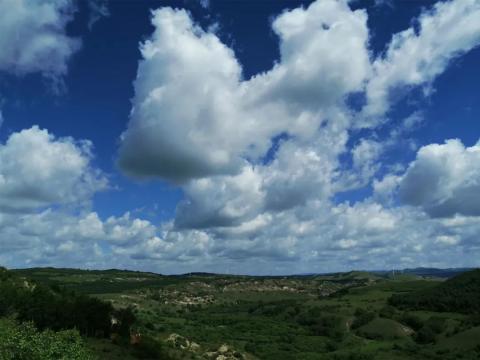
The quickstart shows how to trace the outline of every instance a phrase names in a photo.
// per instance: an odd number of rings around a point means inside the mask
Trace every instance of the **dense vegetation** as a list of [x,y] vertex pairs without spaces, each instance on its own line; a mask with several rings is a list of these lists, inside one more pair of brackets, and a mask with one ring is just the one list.
[[39,331],[30,323],[19,324],[11,319],[0,319],[0,359],[5,360],[13,359],[18,360],[45,360],[58,359],[81,360],[92,360],[96,358],[94,354],[87,348],[84,341],[77,331],[73,330],[67,330],[58,332],[54,332],[50,330]]
[[448,280],[433,288],[425,289],[406,294],[400,294],[392,296],[389,303],[399,308],[414,310],[427,310],[441,312],[455,312],[469,314],[476,313],[480,313],[480,270],[475,270],[466,272]]
[[[21,293],[29,295],[32,299],[13,302],[0,294],[3,313],[18,319],[11,326],[36,326],[32,329],[50,329],[57,330],[36,330],[40,336],[62,336],[64,330],[74,325],[77,336],[97,358],[111,360],[156,359],[221,359],[226,360],[283,359],[356,360],[453,359],[476,360],[480,359],[480,317],[459,310],[447,312],[413,306],[405,300],[412,294],[431,294],[447,288],[462,298],[461,293],[480,296],[473,279],[477,275],[467,274],[454,280],[444,281],[440,278],[420,277],[411,273],[398,275],[361,272],[283,277],[263,277],[229,276],[195,273],[182,276],[163,276],[155,274],[114,270],[102,271],[87,271],[49,268],[15,271],[16,277],[4,271],[3,285],[14,282]],[[58,307],[69,307],[76,316],[52,312],[47,302]],[[44,314],[40,316],[21,307],[22,301],[26,302]],[[99,311],[99,319],[89,319],[88,306]],[[105,313],[119,321],[114,326],[107,327]],[[465,287],[470,290],[452,288]]]
[[[132,327],[136,321],[136,317],[131,307],[114,308],[111,303],[98,298],[80,294],[56,285],[50,285],[40,284],[19,276],[3,268],[0,268],[0,320],[3,316],[0,331],[2,337],[0,341],[0,359],[89,359],[95,357],[82,348],[83,343],[80,336],[100,338],[114,338],[116,343],[123,345],[129,344]],[[160,357],[164,358],[160,343],[145,338],[142,344],[135,344],[133,351],[140,358]],[[70,352],[78,354],[78,357],[70,356]]]
[[[102,300],[84,295],[78,295],[74,292],[65,290],[59,287],[54,288],[20,279],[4,269],[0,269],[0,316],[14,314],[18,320],[23,322],[30,321],[40,330],[48,328],[55,331],[76,328],[82,335],[91,336],[109,336],[111,329],[111,318],[115,313],[111,304]],[[123,323],[123,327],[132,325]]]

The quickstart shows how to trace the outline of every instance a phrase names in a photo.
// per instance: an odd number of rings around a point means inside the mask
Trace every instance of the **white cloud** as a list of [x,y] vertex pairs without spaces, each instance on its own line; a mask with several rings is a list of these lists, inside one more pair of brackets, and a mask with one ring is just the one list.
[[458,244],[460,240],[458,236],[440,235],[436,237],[436,242],[442,244],[449,246],[456,245]]
[[89,16],[88,25],[88,26],[90,30],[92,29],[94,24],[99,21],[102,17],[109,17],[110,13],[108,5],[108,0],[88,0],[87,4],[90,12]]
[[[310,271],[336,271],[354,268],[375,269],[409,266],[410,262],[428,266],[462,266],[475,264],[480,250],[477,235],[480,230],[480,217],[457,217],[455,222],[444,219],[430,219],[414,209],[403,207],[388,209],[367,200],[352,206],[345,204],[341,205],[310,203],[304,208],[259,217],[236,227],[199,230],[195,229],[176,229],[171,222],[156,227],[152,222],[126,215],[102,220],[93,211],[77,215],[49,209],[35,214],[0,214],[0,243],[3,263],[8,266],[26,266],[47,265],[109,268],[113,267],[142,269],[171,273],[194,271],[230,271],[240,273],[290,273]],[[454,252],[457,256],[449,258]]]
[[299,8],[285,12],[274,20],[272,25],[273,29],[280,39],[280,61],[271,71],[257,76],[249,84],[250,96],[261,101],[272,101],[284,103],[300,112],[307,110],[316,110],[324,108],[341,101],[346,94],[362,90],[364,82],[370,70],[370,65],[367,47],[368,38],[367,15],[364,10],[352,11],[345,1],[315,1],[307,9]]
[[374,197],[378,202],[390,204],[392,203],[398,189],[399,184],[402,178],[400,175],[388,174],[381,180],[374,179],[373,184],[373,189]]
[[5,71],[20,75],[36,72],[39,72],[46,76],[57,80],[67,72],[67,63],[73,53],[80,48],[80,40],[70,37],[66,33],[66,24],[71,20],[74,9],[72,0],[38,0],[34,1],[24,0],[1,0],[0,5],[0,49],[0,71]]
[[253,168],[247,165],[238,176],[216,177],[192,181],[184,187],[187,198],[181,202],[177,207],[177,212],[175,221],[175,225],[180,228],[202,228],[237,225],[257,214],[263,203],[262,182],[262,176]]
[[379,158],[383,150],[383,144],[375,140],[369,139],[361,139],[359,143],[352,149],[352,153],[353,169],[356,175],[360,179],[362,184],[368,183],[368,182],[375,174],[378,170],[380,166]]
[[[279,39],[280,60],[268,71],[244,80],[241,66],[232,50],[220,42],[216,34],[200,29],[185,11],[166,8],[153,12],[154,35],[142,45],[143,58],[138,69],[130,124],[122,137],[119,162],[124,171],[132,176],[161,178],[181,184],[185,197],[178,206],[175,219],[144,242],[134,246],[119,247],[116,251],[137,260],[178,259],[183,270],[200,266],[213,270],[231,266],[244,273],[245,263],[252,272],[271,271],[281,272],[310,271],[321,263],[322,271],[353,267],[384,268],[406,264],[441,265],[447,251],[462,253],[466,263],[473,261],[474,231],[480,227],[478,218],[452,225],[428,216],[421,209],[395,204],[398,187],[405,189],[409,172],[400,164],[382,167],[382,155],[395,148],[407,132],[415,130],[423,120],[423,112],[415,111],[403,120],[397,129],[389,130],[385,142],[374,131],[352,142],[349,138],[356,127],[379,125],[379,118],[392,106],[388,94],[397,87],[418,85],[427,86],[445,70],[451,60],[475,46],[478,37],[477,24],[472,21],[478,5],[472,1],[439,3],[418,18],[419,32],[414,27],[394,36],[384,55],[374,59],[368,48],[367,13],[362,10],[351,11],[346,1],[315,1],[308,7],[286,11],[271,22],[273,30]],[[353,204],[334,204],[334,195],[343,191],[361,188],[371,184],[374,188],[372,197]],[[349,94],[366,93],[368,106],[358,114],[346,104]],[[446,31],[453,20],[465,26],[449,31],[446,42],[438,40],[437,33]],[[452,236],[459,241],[449,247],[438,240],[442,236]],[[382,180],[374,179],[379,170],[387,170]],[[190,257],[186,247],[191,245],[198,257]],[[344,162],[345,155],[352,158],[351,167]],[[412,139],[408,144],[410,151],[417,148]]]
[[[103,176],[92,167],[90,143],[59,139],[35,127],[13,135],[0,149],[0,258],[7,266],[55,265],[134,268],[165,272],[212,271],[246,273],[285,273],[346,270],[352,268],[377,269],[417,265],[432,266],[462,266],[475,264],[480,254],[478,205],[478,162],[479,144],[467,148],[458,141],[422,147],[408,170],[392,170],[380,180],[373,180],[381,165],[382,154],[407,131],[417,128],[422,113],[413,113],[382,143],[374,132],[349,142],[357,115],[344,101],[352,94],[367,91],[370,115],[386,112],[391,104],[386,94],[397,85],[427,85],[444,70],[455,53],[468,51],[476,38],[470,14],[477,11],[473,1],[441,3],[421,17],[418,35],[413,29],[395,36],[384,57],[369,62],[367,16],[364,10],[351,11],[346,1],[327,0],[314,2],[311,6],[284,12],[273,21],[273,30],[279,37],[280,60],[268,71],[244,80],[238,58],[213,32],[200,29],[185,11],[166,8],[154,11],[152,20],[155,30],[151,38],[142,44],[130,122],[123,136],[118,162],[125,172],[136,177],[154,177],[180,183],[185,197],[178,205],[175,218],[159,225],[130,213],[104,218],[84,205],[71,212],[67,205],[87,201],[106,184]],[[373,197],[354,203],[334,203],[336,193],[373,183]],[[469,26],[452,31],[444,45],[430,34],[445,28],[449,18]],[[413,206],[397,205],[394,200],[399,187],[402,200]],[[407,73],[399,59],[405,59],[413,74]],[[351,157],[352,165],[345,165],[344,157]]]
[[90,200],[93,193],[106,188],[107,180],[100,172],[91,166],[92,153],[91,152],[92,144],[87,141],[75,141],[71,138],[56,138],[51,134],[35,126],[11,135],[4,144],[0,144],[0,210],[7,211],[31,211],[41,207],[57,204],[73,204]]
[[452,60],[469,51],[480,44],[480,0],[453,0],[449,1],[437,2],[431,9],[427,10],[420,16],[415,25],[402,32],[393,35],[392,39],[383,57],[379,57],[374,61],[372,76],[367,86],[367,104],[363,111],[363,115],[371,120],[361,124],[370,126],[377,123],[378,119],[388,111],[391,105],[390,96],[392,90],[415,86],[423,86],[427,92],[437,76],[444,72]]
[[151,39],[145,42],[141,48],[143,59],[140,63],[136,80],[134,105],[128,130],[122,136],[122,147],[120,151],[120,166],[129,173],[140,176],[163,176],[177,181],[214,174],[236,172],[243,161],[235,154],[241,152],[247,140],[242,130],[242,117],[237,112],[235,92],[241,75],[241,69],[231,50],[221,43],[214,34],[206,33],[193,23],[186,11],[165,8],[153,12],[152,22],[156,29]]
[[[313,139],[321,125],[325,126],[335,108],[343,105],[344,95],[361,90],[369,68],[367,44],[366,12],[359,10],[353,11],[342,1],[330,1],[315,2],[307,9],[298,9],[281,14],[273,23],[273,28],[280,38],[281,61],[269,71],[258,75],[247,81],[242,79],[242,70],[232,50],[222,44],[216,35],[200,29],[184,10],[160,9],[153,13],[154,34],[141,47],[143,59],[140,63],[135,84],[135,97],[129,126],[122,136],[119,161],[123,170],[131,175],[143,177],[161,177],[178,182],[215,175],[237,175],[248,161],[256,163],[267,153],[273,137],[285,133],[303,139]],[[345,53],[356,54],[347,60]],[[343,121],[332,127],[346,126]],[[332,43],[338,44],[337,48],[331,48]]]
[[444,144],[430,144],[419,149],[416,160],[411,163],[400,184],[400,197],[405,203],[420,207],[433,217],[448,217],[456,214],[480,216],[480,142],[470,147],[465,147],[459,139],[447,140]]
[[199,0],[200,5],[205,9],[208,9],[210,5],[210,0]]

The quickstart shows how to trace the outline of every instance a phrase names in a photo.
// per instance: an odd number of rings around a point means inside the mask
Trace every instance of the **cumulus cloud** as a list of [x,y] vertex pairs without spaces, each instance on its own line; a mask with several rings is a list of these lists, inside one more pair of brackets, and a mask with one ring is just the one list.
[[399,195],[402,201],[408,204],[421,207],[432,217],[449,217],[456,214],[476,216],[480,215],[480,161],[480,142],[470,147],[465,147],[459,139],[447,140],[444,144],[430,144],[419,149],[416,160],[410,165],[400,183]]
[[371,139],[361,139],[359,143],[352,149],[352,155],[353,169],[356,175],[360,180],[363,185],[369,181],[372,177],[378,170],[380,166],[380,162],[378,161],[383,149],[383,144],[375,140]]
[[261,187],[262,183],[261,175],[252,167],[246,166],[239,175],[235,176],[210,178],[193,181],[183,188],[188,197],[178,205],[176,214],[175,225],[179,228],[205,228],[223,226],[230,226],[237,225],[257,214],[262,205],[263,195]]
[[[184,269],[199,263],[211,269],[233,266],[243,273],[241,264],[248,263],[257,271],[292,272],[292,266],[305,266],[306,272],[322,263],[322,270],[356,267],[379,268],[419,263],[440,266],[443,252],[455,250],[464,253],[475,248],[474,232],[479,226],[479,218],[467,221],[464,216],[477,214],[463,209],[450,212],[461,219],[455,225],[427,215],[433,213],[414,185],[422,185],[414,178],[423,166],[421,149],[416,160],[406,172],[401,163],[396,170],[381,164],[383,155],[395,147],[405,134],[416,129],[424,121],[422,111],[415,111],[395,128],[389,129],[385,142],[374,132],[359,135],[351,142],[351,133],[360,127],[377,127],[392,104],[390,93],[397,88],[430,85],[448,66],[451,60],[475,47],[478,41],[477,2],[469,0],[439,3],[423,13],[410,29],[394,35],[384,54],[374,57],[368,47],[367,13],[363,10],[352,10],[346,1],[315,1],[308,7],[286,11],[272,20],[272,28],[279,41],[280,58],[270,70],[244,79],[242,68],[233,51],[220,41],[215,33],[201,29],[186,11],[165,8],[153,11],[154,34],[141,46],[142,58],[138,68],[130,123],[120,139],[119,164],[122,170],[131,176],[160,178],[180,184],[185,195],[169,225],[145,237],[150,240],[131,247],[118,247],[118,252],[135,260],[181,259]],[[362,188],[372,184],[373,195],[360,202],[336,204],[334,198],[338,192]],[[366,106],[357,112],[347,105],[351,94],[366,96]],[[190,244],[199,258],[189,257],[185,244]],[[398,205],[399,187],[402,201],[419,207]],[[437,33],[448,33],[447,39],[438,39]],[[409,150],[417,149],[410,140]],[[453,22],[462,26],[451,29]],[[380,173],[383,179],[373,179]]]
[[56,138],[47,131],[35,127],[11,134],[4,144],[0,144],[0,210],[7,211],[31,211],[41,207],[57,204],[74,204],[79,202],[88,201],[93,193],[106,188],[107,181],[103,174],[91,166],[92,154],[92,144],[87,141],[76,141],[71,138]]
[[[214,34],[206,33],[194,24],[186,11],[164,8],[154,12],[152,22],[156,29],[151,40],[146,41],[141,48],[143,59],[140,63],[136,80],[134,105],[128,130],[122,136],[122,146],[120,150],[120,166],[129,173],[140,176],[162,176],[175,180],[180,180],[215,174],[235,172],[241,164],[240,159],[231,150],[241,151],[246,140],[241,128],[241,118],[236,112],[236,100],[233,94],[240,79],[241,69],[231,50],[221,43]],[[239,128],[235,129],[233,124],[239,124]]]
[[[309,7],[285,11],[273,20],[272,27],[279,40],[280,58],[270,70],[245,79],[234,51],[221,42],[215,32],[202,30],[186,11],[165,8],[152,12],[153,35],[142,44],[131,115],[127,129],[122,135],[118,162],[122,170],[135,177],[164,179],[181,185],[185,198],[178,204],[175,218],[159,225],[130,213],[103,218],[86,206],[73,212],[62,206],[88,199],[105,185],[104,176],[91,166],[91,144],[56,137],[35,127],[13,135],[0,148],[0,232],[1,262],[18,266],[45,264],[146,269],[163,272],[212,271],[244,273],[281,273],[390,268],[406,266],[463,266],[475,264],[480,254],[478,203],[478,162],[479,144],[467,148],[457,140],[422,147],[410,166],[383,174],[379,163],[391,144],[381,142],[374,132],[351,135],[363,115],[377,117],[390,107],[389,92],[398,86],[426,85],[445,69],[452,58],[474,47],[476,26],[471,20],[477,9],[473,1],[439,3],[420,17],[417,28],[395,35],[384,56],[374,59],[368,48],[367,13],[362,10],[351,10],[347,1],[326,0],[313,2]],[[373,194],[358,202],[337,203],[336,193],[373,184]],[[422,114],[414,111],[387,140],[391,142],[420,125]],[[360,115],[347,105],[350,94],[367,94],[367,106]],[[464,26],[447,33],[447,23],[456,20]],[[445,44],[431,35],[441,30],[448,34]],[[414,74],[404,73],[403,58]],[[403,204],[395,203],[399,192]]]
[[[302,111],[325,108],[341,100],[348,93],[360,91],[370,68],[367,46],[368,38],[367,15],[364,10],[352,11],[345,1],[316,1],[306,9],[300,8],[285,12],[274,20],[272,26],[280,41],[280,62],[270,71],[254,78],[250,83],[250,96],[262,101],[283,102]],[[344,56],[349,53],[353,56]]]
[[389,96],[393,90],[407,87],[422,86],[427,91],[436,77],[442,73],[454,59],[476,47],[480,44],[480,2],[476,0],[467,0],[437,2],[432,8],[424,11],[413,26],[402,32],[393,35],[392,39],[386,50],[384,56],[377,58],[373,63],[373,72],[366,89],[367,103],[362,114],[368,118],[373,116],[373,121],[361,124],[367,126],[375,125],[377,119],[387,112],[391,104]]
[[[223,44],[214,33],[206,32],[196,25],[186,11],[163,8],[153,12],[152,22],[156,31],[141,47],[143,59],[140,63],[135,84],[135,97],[130,122],[122,137],[119,160],[120,167],[129,174],[141,177],[161,177],[177,182],[217,175],[237,175],[248,161],[256,163],[268,152],[273,136],[285,133],[304,139],[313,137],[320,125],[325,125],[332,108],[340,104],[346,94],[360,90],[369,68],[367,42],[366,14],[363,10],[352,11],[344,1],[315,2],[307,9],[298,9],[283,13],[273,23],[273,28],[280,39],[281,60],[269,71],[258,75],[247,81],[242,79],[242,70],[232,50]],[[346,60],[344,53],[351,53],[356,55]],[[338,43],[338,48],[331,49],[331,43]]]
[[0,71],[5,71],[19,75],[38,72],[48,77],[56,79],[66,74],[68,61],[74,52],[80,48],[80,40],[66,35],[66,25],[72,18],[74,9],[73,2],[69,0],[39,0],[35,1],[23,0],[1,0],[0,5],[0,49]]
[[[0,213],[0,245],[4,251],[1,256],[2,262],[8,266],[30,266],[47,265],[107,268],[112,267],[144,269],[172,273],[202,270],[257,274],[347,270],[353,268],[374,269],[408,266],[419,264],[434,266],[458,266],[473,265],[478,257],[479,245],[477,235],[480,228],[480,217],[457,216],[449,219],[433,219],[414,209],[404,207],[388,209],[369,200],[353,205],[344,204],[327,206],[317,203],[309,203],[306,207],[260,216],[237,227],[219,227],[212,229],[178,229],[170,222],[157,226],[149,221],[133,217],[128,213],[120,217],[113,217],[103,220],[95,212],[87,212],[77,215],[50,209],[38,213],[22,214]],[[454,251],[461,263],[452,262],[448,256]]]

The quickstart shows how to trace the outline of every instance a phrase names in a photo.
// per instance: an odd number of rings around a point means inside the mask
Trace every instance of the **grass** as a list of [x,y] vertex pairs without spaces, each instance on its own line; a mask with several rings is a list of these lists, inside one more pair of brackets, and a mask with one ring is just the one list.
[[[391,315],[378,316],[385,308],[390,297],[394,294],[407,294],[437,286],[441,281],[437,279],[420,279],[411,275],[391,277],[361,272],[324,275],[284,277],[215,276],[206,274],[193,274],[186,276],[165,276],[156,274],[113,270],[105,271],[87,271],[63,269],[29,269],[16,271],[22,276],[29,277],[41,282],[61,286],[112,301],[115,306],[134,305],[141,332],[164,341],[173,333],[199,344],[201,349],[196,352],[184,351],[172,348],[171,352],[179,359],[183,356],[200,359],[209,351],[215,351],[224,343],[243,355],[247,359],[318,359],[353,360],[438,359],[450,359],[464,352],[463,348],[474,350],[480,341],[480,328],[463,329],[455,335],[450,335],[465,321],[466,315],[454,313],[439,313],[428,311],[409,311],[424,323],[434,316],[446,318],[445,331],[439,335],[437,344],[418,345],[411,330],[402,321],[403,310],[393,309]],[[118,347],[106,340],[92,340],[88,343],[102,359],[120,359],[122,355]],[[357,316],[359,309],[377,314],[373,320],[355,330],[351,330],[350,326]],[[327,320],[331,320],[335,331],[328,332]],[[134,354],[126,353],[124,359],[134,358]]]
[[448,338],[440,340],[436,346],[440,349],[450,349],[454,348],[461,349],[473,349],[480,346],[480,326],[479,326],[460,332]]

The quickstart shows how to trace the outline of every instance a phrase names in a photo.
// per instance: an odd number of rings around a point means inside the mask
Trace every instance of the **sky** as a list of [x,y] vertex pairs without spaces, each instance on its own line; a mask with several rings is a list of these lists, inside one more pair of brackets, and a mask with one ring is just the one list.
[[47,266],[103,269],[114,268],[151,271],[168,274],[198,271],[244,274],[290,274],[420,267],[477,267],[480,253],[480,0],[420,1],[356,0],[174,0],[0,0],[0,264],[9,268]]

